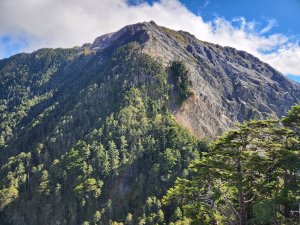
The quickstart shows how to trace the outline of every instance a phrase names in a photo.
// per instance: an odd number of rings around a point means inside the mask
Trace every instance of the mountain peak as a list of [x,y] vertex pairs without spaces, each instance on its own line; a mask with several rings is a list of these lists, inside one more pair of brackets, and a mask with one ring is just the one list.
[[[138,33],[141,34],[146,32],[150,30],[156,29],[158,26],[154,21],[149,21],[151,22],[142,22],[134,24],[128,25],[115,32],[110,33],[102,35],[96,38],[93,43],[89,44],[85,44],[81,47],[85,48],[89,48],[93,50],[102,50],[108,47],[112,43],[122,36],[126,34],[128,38],[134,36]],[[134,37],[137,38],[139,37]]]
[[[139,43],[141,52],[158,60],[167,68],[172,61],[183,61],[189,72],[189,81],[194,94],[179,106],[173,108],[174,115],[180,123],[193,132],[196,136],[211,136],[222,133],[225,130],[233,126],[236,121],[241,122],[248,119],[262,119],[271,115],[279,117],[283,115],[291,106],[300,100],[300,85],[294,83],[290,81],[279,72],[267,64],[261,61],[256,57],[244,51],[239,51],[230,47],[226,47],[198,40],[194,35],[184,31],[177,31],[161,26],[157,25],[154,21],[150,21],[126,26],[116,32],[100,36],[91,44],[87,47],[97,51],[100,51],[114,44],[118,46],[133,42]],[[280,103],[285,101],[285,105]]]

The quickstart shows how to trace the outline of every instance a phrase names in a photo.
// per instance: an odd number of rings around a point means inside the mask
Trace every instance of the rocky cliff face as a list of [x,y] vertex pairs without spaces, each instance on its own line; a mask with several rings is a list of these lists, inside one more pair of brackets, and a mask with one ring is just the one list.
[[158,59],[166,66],[173,60],[181,60],[186,64],[189,70],[189,77],[193,94],[180,105],[173,105],[172,110],[179,123],[190,130],[196,135],[200,137],[208,137],[220,134],[229,128],[234,126],[234,122],[240,122],[251,119],[261,119],[269,117],[280,117],[294,104],[300,102],[300,85],[289,80],[269,65],[261,61],[252,55],[246,52],[205,42],[198,40],[192,35],[183,31],[176,31],[156,25],[154,22],[142,23],[128,26],[114,33],[102,36],[96,39],[94,43],[82,46],[91,50],[100,51],[113,45],[119,45],[134,41],[141,44],[140,51]]

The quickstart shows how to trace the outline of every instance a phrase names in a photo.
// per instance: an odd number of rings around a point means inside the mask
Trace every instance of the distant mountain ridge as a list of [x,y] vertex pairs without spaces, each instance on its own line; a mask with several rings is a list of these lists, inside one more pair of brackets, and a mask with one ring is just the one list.
[[294,81],[298,82],[299,84],[300,82],[300,77],[299,76],[289,75],[287,77]]

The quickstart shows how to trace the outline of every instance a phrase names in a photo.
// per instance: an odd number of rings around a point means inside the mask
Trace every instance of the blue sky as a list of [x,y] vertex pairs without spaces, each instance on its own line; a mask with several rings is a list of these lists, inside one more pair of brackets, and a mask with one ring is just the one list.
[[300,18],[300,0],[260,0],[256,1],[250,0],[210,0],[205,1],[189,0],[182,0],[182,4],[183,3],[188,6],[190,10],[197,14],[201,15],[207,20],[211,20],[213,17],[218,16],[224,17],[229,20],[233,18],[242,16],[243,17],[250,21],[254,20],[258,22],[264,23],[268,20],[273,19],[276,21],[272,31],[273,33],[280,32],[291,35],[300,35],[300,28],[299,24]]
[[299,79],[300,75],[300,0],[262,0],[258,1],[242,0],[110,0],[41,0],[37,1],[25,0],[1,0],[0,5],[0,59],[21,52],[30,52],[42,47],[70,47],[92,41],[99,35],[117,30],[125,25],[138,22],[153,20],[159,24],[178,30],[186,30],[193,34],[199,39],[233,47],[250,52],[271,65],[286,75],[290,74],[292,79]]
[[8,57],[17,53],[22,52],[23,49],[27,47],[27,43],[26,39],[22,38],[18,38],[18,37],[7,34],[4,34],[0,36],[0,49],[1,53],[0,54],[0,58],[3,57]]

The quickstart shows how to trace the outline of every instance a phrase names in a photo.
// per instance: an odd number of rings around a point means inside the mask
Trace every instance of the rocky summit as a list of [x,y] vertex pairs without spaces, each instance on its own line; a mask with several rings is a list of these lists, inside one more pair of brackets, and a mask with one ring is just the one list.
[[98,37],[93,43],[84,45],[83,48],[88,48],[89,50],[100,51],[114,44],[124,44],[135,41],[139,43],[140,47],[140,51],[160,61],[166,67],[174,60],[184,61],[189,70],[188,74],[193,95],[189,96],[181,105],[172,104],[172,111],[179,123],[191,131],[198,137],[211,137],[222,133],[229,128],[232,128],[236,122],[240,122],[251,119],[261,119],[279,117],[283,116],[290,107],[300,101],[300,85],[290,80],[269,65],[261,61],[256,57],[244,51],[239,51],[230,47],[226,47],[198,40],[194,35],[184,31],[176,31],[157,25],[152,21],[127,26],[116,32]]

